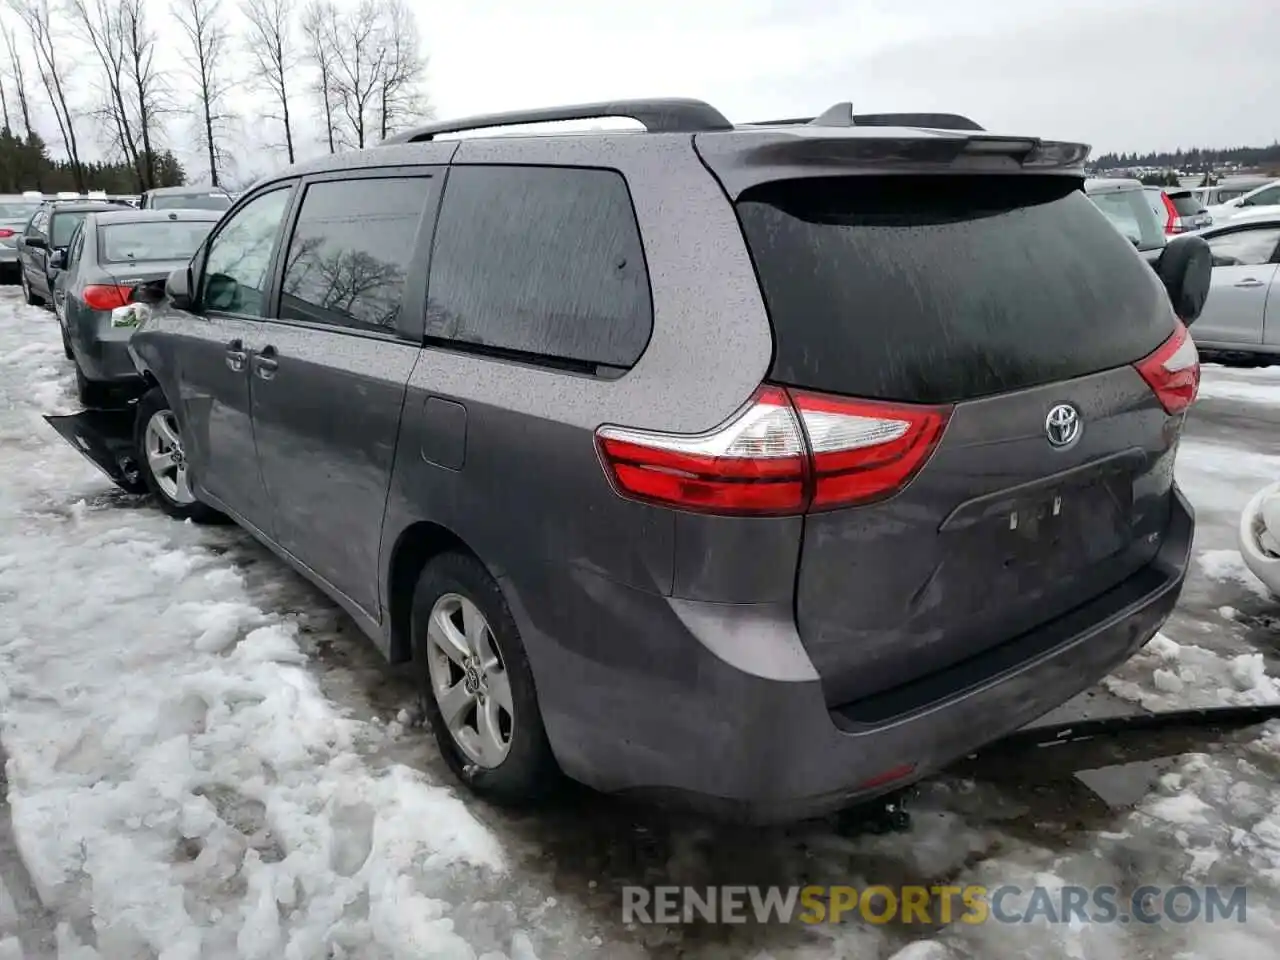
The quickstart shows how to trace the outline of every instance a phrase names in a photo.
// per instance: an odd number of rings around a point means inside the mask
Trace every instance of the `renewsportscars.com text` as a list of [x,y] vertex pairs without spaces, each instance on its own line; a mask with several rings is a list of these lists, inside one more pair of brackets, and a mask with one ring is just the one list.
[[673,886],[623,887],[622,922],[649,924],[710,923],[786,923],[817,924],[861,921],[875,924],[1002,923],[1179,924],[1245,921],[1247,892],[1245,887],[1141,886],[1126,890],[1113,886],[1018,887],[1014,885],[986,886],[812,886],[798,887],[723,886],[698,888]]

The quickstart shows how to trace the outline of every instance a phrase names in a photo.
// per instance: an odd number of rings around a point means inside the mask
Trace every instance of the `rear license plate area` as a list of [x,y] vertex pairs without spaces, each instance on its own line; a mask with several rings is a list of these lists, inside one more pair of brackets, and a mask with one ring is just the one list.
[[1073,572],[1088,564],[1104,560],[1126,549],[1132,541],[1133,493],[1130,478],[1112,475],[1059,485],[1011,499],[999,524],[1002,530],[989,530],[998,555],[1002,555],[1004,568],[1035,569],[1051,574]]
[[1069,580],[1074,574],[1126,551],[1133,542],[1133,491],[1131,471],[1113,464],[1111,469],[1092,470],[973,501],[951,514],[940,531],[951,579],[965,581],[977,596],[1008,589],[1040,588],[1049,583]]

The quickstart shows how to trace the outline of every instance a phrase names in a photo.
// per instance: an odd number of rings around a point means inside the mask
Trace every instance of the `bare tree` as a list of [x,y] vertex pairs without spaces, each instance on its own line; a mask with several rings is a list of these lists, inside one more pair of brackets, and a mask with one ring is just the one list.
[[103,103],[96,113],[99,118],[112,132],[112,145],[121,152],[134,171],[135,183],[139,191],[146,189],[146,170],[144,160],[139,151],[132,111],[127,104],[133,97],[124,89],[128,81],[125,35],[126,23],[123,5],[110,0],[71,0],[70,9],[84,35],[100,61],[103,77]]
[[357,7],[348,11],[338,29],[342,41],[334,46],[334,92],[345,123],[343,140],[346,145],[362,150],[373,137],[377,131],[375,110],[386,51],[383,41],[382,12],[377,0],[361,0]]
[[148,20],[145,0],[119,0],[125,68],[125,79],[121,81],[127,93],[126,100],[136,122],[146,190],[157,186],[156,165],[162,118],[168,107],[166,78],[155,62],[157,35]]
[[23,122],[25,137],[29,139],[32,131],[30,119],[30,109],[24,73],[21,60],[17,53],[17,44],[13,29],[6,26],[4,30],[4,38],[10,63],[11,75],[14,81],[16,93]]
[[63,66],[57,55],[59,49],[54,40],[53,18],[49,0],[9,0],[10,6],[26,26],[35,47],[38,72],[49,97],[72,168],[73,178],[77,190],[83,192],[85,188],[84,169],[80,157],[73,116],[69,108]]
[[9,107],[7,92],[4,87],[2,75],[0,77],[0,105],[3,109],[3,119],[4,129],[13,132]]
[[219,169],[225,155],[219,144],[228,117],[224,110],[224,100],[229,88],[223,69],[228,36],[221,14],[221,0],[175,0],[174,14],[187,36],[191,48],[184,59],[199,92],[202,117],[202,141],[207,154],[212,185],[219,186]]
[[424,90],[426,62],[422,54],[416,14],[403,0],[383,0],[381,12],[382,42],[385,50],[377,90],[377,104],[380,138],[385,139],[391,134],[425,116],[429,111]]
[[331,155],[337,150],[337,119],[335,111],[337,103],[335,75],[335,52],[337,48],[339,15],[331,0],[309,0],[303,12],[302,27],[305,44],[305,57],[316,71],[311,90],[318,98],[322,108],[326,141]]
[[282,123],[288,161],[291,165],[295,160],[295,155],[290,107],[290,75],[298,60],[292,32],[293,0],[243,0],[243,11],[248,23],[248,43],[253,69],[253,79],[269,94],[279,109],[279,114],[268,115]]

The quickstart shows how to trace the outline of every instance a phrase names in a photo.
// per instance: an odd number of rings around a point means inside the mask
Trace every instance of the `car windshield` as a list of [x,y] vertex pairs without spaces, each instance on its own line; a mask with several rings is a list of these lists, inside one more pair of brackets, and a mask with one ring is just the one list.
[[1132,189],[1090,194],[1090,199],[1123,235],[1141,251],[1160,248],[1166,243],[1159,223],[1149,205],[1142,190]]
[[73,211],[71,212],[55,212],[52,217],[52,223],[50,233],[50,245],[54,248],[66,247],[69,243],[73,233],[78,225],[82,222],[88,211]]
[[40,202],[24,201],[0,201],[0,220],[16,220],[29,218],[40,205]]
[[165,220],[153,222],[140,222],[105,225],[99,229],[100,247],[100,261],[104,263],[181,260],[190,259],[213,226],[213,221],[187,220]]
[[1182,193],[1166,193],[1179,216],[1194,216],[1202,212],[1203,206],[1199,199],[1189,191]]
[[232,204],[230,197],[225,194],[217,193],[201,193],[180,195],[156,196],[152,198],[152,209],[189,209],[222,210],[229,209]]

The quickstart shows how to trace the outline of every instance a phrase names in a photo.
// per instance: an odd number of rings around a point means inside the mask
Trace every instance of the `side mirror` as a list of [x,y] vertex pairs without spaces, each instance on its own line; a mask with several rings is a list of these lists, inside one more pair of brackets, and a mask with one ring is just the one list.
[[1166,289],[1175,312],[1185,325],[1189,326],[1201,315],[1208,297],[1212,276],[1212,255],[1209,245],[1203,238],[1196,236],[1183,236],[1169,242],[1153,266]]
[[47,249],[48,247],[47,241],[43,238],[38,236],[27,236],[24,240],[25,244],[30,248],[39,249]]
[[192,303],[190,267],[183,267],[171,272],[164,284],[165,294],[173,308],[183,310],[190,310]]
[[62,270],[66,269],[67,263],[67,251],[64,249],[56,249],[50,254],[48,265],[50,270]]

